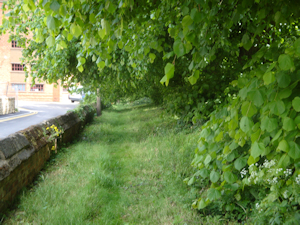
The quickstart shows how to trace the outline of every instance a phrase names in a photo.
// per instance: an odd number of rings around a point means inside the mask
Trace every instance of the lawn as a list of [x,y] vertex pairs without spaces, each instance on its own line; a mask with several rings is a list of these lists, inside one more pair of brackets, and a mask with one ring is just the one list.
[[5,219],[3,224],[142,224],[218,224],[218,217],[206,217],[191,208],[191,204],[196,197],[197,190],[187,186],[182,180],[192,173],[192,169],[190,165],[197,142],[198,136],[198,131],[191,132],[191,128],[179,128],[176,119],[162,113],[161,109],[151,105],[119,104],[103,112],[102,116],[95,119],[93,123],[86,127],[75,143],[61,149],[49,162],[32,186],[24,190],[15,209],[9,213]]

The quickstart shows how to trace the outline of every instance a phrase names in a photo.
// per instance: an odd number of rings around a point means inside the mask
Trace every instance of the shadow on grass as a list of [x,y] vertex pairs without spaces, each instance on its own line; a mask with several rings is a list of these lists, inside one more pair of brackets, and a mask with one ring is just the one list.
[[111,112],[122,113],[128,112],[139,109],[145,109],[150,107],[154,107],[155,105],[152,103],[148,104],[144,104],[138,105],[131,106],[133,105],[121,106],[121,107],[117,105],[118,106],[112,107],[111,107],[108,109],[106,109],[107,112]]

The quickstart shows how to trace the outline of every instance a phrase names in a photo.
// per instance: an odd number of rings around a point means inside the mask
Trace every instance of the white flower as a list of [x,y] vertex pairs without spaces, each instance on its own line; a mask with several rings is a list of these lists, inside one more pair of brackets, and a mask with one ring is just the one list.
[[286,171],[284,171],[285,176],[287,177],[291,175],[292,175],[292,169],[286,169]]
[[259,209],[260,206],[259,203],[256,203],[255,205],[257,210],[258,209]]
[[248,171],[244,168],[243,169],[240,173],[241,175],[241,179],[242,177],[243,179],[244,175],[245,177]]
[[296,182],[299,186],[300,184],[300,173],[295,179]]
[[283,193],[283,196],[286,200],[288,197],[288,190],[287,190]]
[[283,169],[284,168],[280,168],[276,169],[276,174],[280,173]]
[[276,164],[276,162],[277,161],[273,160],[268,161],[267,158],[263,164],[263,167],[268,168],[270,168]]

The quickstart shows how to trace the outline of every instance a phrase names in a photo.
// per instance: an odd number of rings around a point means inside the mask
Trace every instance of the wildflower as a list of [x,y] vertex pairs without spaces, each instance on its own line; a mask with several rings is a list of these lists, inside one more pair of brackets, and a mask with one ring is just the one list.
[[273,160],[268,161],[267,158],[263,164],[264,167],[266,168],[270,168],[276,164],[276,162],[277,161]]
[[288,197],[288,190],[287,190],[283,193],[283,196],[286,200]]
[[248,171],[244,168],[243,169],[240,173],[241,174],[241,178],[242,178],[246,175]]
[[283,169],[284,168],[280,168],[276,169],[276,174],[280,173]]
[[299,186],[300,184],[300,173],[295,179],[296,182]]
[[258,209],[259,209],[260,206],[259,203],[256,203],[255,205],[257,210]]
[[286,171],[284,171],[285,176],[288,177],[290,175],[292,175],[292,169],[286,169]]

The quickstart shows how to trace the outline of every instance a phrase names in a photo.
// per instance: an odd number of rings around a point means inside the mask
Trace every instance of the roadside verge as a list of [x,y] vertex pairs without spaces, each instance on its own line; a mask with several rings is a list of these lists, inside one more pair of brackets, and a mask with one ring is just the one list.
[[[46,162],[54,151],[59,145],[70,142],[82,129],[86,124],[92,121],[95,113],[95,108],[91,105],[87,105],[73,111],[69,112],[64,115],[56,117],[13,134],[4,139],[0,140],[0,214],[5,212],[12,203],[14,199],[20,190],[32,182],[34,178],[43,167]],[[62,131],[58,136],[54,136],[49,130],[51,126],[55,127],[61,131]]]

